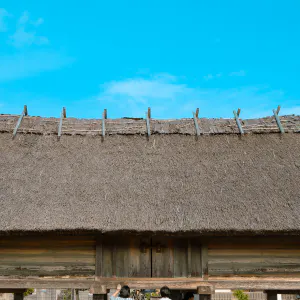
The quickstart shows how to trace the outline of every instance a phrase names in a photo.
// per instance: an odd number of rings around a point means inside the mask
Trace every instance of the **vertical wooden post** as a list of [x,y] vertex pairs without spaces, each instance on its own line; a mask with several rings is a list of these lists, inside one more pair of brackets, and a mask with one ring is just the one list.
[[200,129],[198,123],[198,118],[196,117],[196,113],[193,112],[194,126],[195,124],[196,134],[198,136],[200,136],[200,132],[201,134]]
[[267,295],[267,300],[277,300],[277,292],[275,291],[266,291]]
[[201,249],[201,275],[203,279],[208,279],[208,245],[206,244],[202,244]]
[[78,300],[79,300],[79,291],[77,288],[75,291],[76,296],[75,299]]
[[282,134],[285,133],[284,128],[282,126],[280,119],[278,115],[281,107],[279,106],[278,105],[277,110],[273,109],[273,113],[277,124],[279,129]]
[[23,300],[24,298],[24,297],[23,293],[14,293],[14,300]]
[[105,119],[107,119],[107,109],[104,109],[102,116],[102,136],[104,139],[105,135],[105,130],[106,132],[105,125]]
[[71,289],[71,300],[75,300],[75,289]]
[[191,241],[192,240],[188,239],[188,244],[187,255],[187,259],[188,273],[188,277],[192,277],[192,248]]
[[62,132],[63,119],[66,118],[66,109],[64,106],[61,113],[60,122],[59,120],[58,135],[58,140],[61,136]]
[[244,133],[244,131],[240,122],[239,117],[241,110],[239,107],[237,112],[234,110],[233,112],[236,122],[237,125],[240,133],[242,136]]
[[28,115],[27,105],[24,105],[24,108],[22,114],[21,114],[15,127],[13,133],[13,139],[16,136],[17,132],[18,129],[21,124],[23,117]]
[[146,122],[147,132],[148,138],[150,137],[151,133],[150,122],[151,114],[151,110],[149,107],[148,110],[146,113]]
[[95,276],[97,276],[101,277],[103,272],[102,271],[102,264],[103,258],[102,260],[103,254],[102,238],[101,236],[96,239],[96,261],[95,272]]
[[211,300],[211,295],[214,294],[215,290],[214,286],[212,285],[207,284],[207,285],[198,286],[197,289],[197,294],[199,294],[199,300]]

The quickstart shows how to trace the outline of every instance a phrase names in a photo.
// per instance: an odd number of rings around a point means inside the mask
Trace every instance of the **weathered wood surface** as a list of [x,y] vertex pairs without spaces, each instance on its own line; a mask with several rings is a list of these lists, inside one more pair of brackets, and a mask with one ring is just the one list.
[[123,236],[118,236],[116,237],[104,237],[102,240],[102,261],[96,263],[102,265],[102,270],[99,269],[98,273],[99,273],[104,277],[110,277],[114,276],[119,277],[151,277],[151,249],[146,248],[144,254],[141,250],[141,245],[143,244],[150,245],[150,238],[137,237]]
[[[193,118],[188,119],[168,120],[162,120],[150,119],[149,124],[151,128],[151,134],[178,134],[195,135],[195,123]],[[136,134],[147,135],[147,129],[144,119],[135,119],[126,118],[122,119],[105,119],[105,135],[122,134]],[[62,134],[75,135],[102,135],[102,123],[101,119],[85,119],[65,118],[62,127]],[[24,116],[18,132],[21,133],[52,134],[56,134],[60,119],[58,118],[45,118]],[[201,134],[236,134],[240,133],[235,119],[215,119],[197,118],[196,120],[199,128],[201,128]],[[276,133],[280,132],[274,116],[257,119],[250,119],[240,120],[244,133],[258,133],[271,132]],[[280,120],[285,132],[300,132],[300,116],[291,116],[280,116]],[[18,120],[18,116],[14,115],[0,115],[0,132],[13,132]]]
[[[154,237],[152,240],[152,277],[197,277],[201,276],[201,247],[199,239],[182,239],[178,238],[176,239],[169,237]],[[161,251],[157,253],[157,245],[160,245]],[[189,259],[191,260],[189,264]]]
[[255,238],[247,241],[245,240],[233,239],[232,242],[225,241],[221,242],[219,241],[208,243],[208,269],[209,275],[213,275],[220,276],[225,275],[229,276],[240,275],[271,275],[278,276],[291,274],[300,275],[300,243],[299,239],[274,240],[269,239],[261,240]]
[[242,277],[230,278],[224,277],[210,278],[206,281],[201,278],[106,278],[96,277],[96,280],[49,279],[37,278],[15,279],[4,279],[0,278],[0,289],[5,288],[25,288],[34,287],[38,289],[43,288],[68,288],[89,289],[92,287],[101,289],[103,285],[107,287],[107,289],[115,289],[118,284],[127,284],[132,288],[136,289],[147,288],[159,288],[164,285],[168,286],[172,289],[192,289],[196,290],[198,286],[211,284],[217,289],[229,289],[262,290],[278,290],[282,291],[295,290],[299,290],[300,281],[299,277],[290,278],[288,277],[275,278],[269,277],[265,278],[257,277],[246,278]]
[[20,237],[16,238],[10,237],[0,237],[0,276],[49,276],[54,275],[59,276],[68,275],[89,276],[95,274],[95,241],[90,237],[74,237]]

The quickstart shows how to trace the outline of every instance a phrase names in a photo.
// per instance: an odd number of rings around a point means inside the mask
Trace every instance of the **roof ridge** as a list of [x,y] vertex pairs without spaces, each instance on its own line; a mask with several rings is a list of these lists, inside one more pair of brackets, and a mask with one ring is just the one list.
[[275,116],[271,116],[262,118],[247,119],[235,118],[199,118],[194,115],[194,118],[170,119],[137,118],[99,119],[93,119],[66,117],[57,118],[53,117],[28,116],[24,114],[20,116],[16,115],[2,114],[0,117],[0,132],[5,132],[14,133],[14,137],[18,133],[27,133],[61,135],[112,135],[116,134],[131,135],[173,134],[193,135],[222,134],[276,133],[293,132],[297,133],[300,132],[300,116],[294,115]]

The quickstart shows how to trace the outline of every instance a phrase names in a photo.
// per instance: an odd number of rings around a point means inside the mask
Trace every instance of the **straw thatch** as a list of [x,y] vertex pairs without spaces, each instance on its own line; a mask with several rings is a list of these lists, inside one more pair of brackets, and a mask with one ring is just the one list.
[[[150,130],[151,134],[176,134],[195,135],[196,132],[194,120],[192,119],[168,120],[160,120],[150,119]],[[114,135],[118,134],[131,135],[137,134],[144,135],[147,133],[146,122],[144,119],[135,119],[126,118],[122,119],[109,119],[105,120],[105,130],[106,135]],[[102,120],[98,119],[85,119],[65,118],[62,123],[62,135],[102,135]],[[48,135],[51,134],[57,134],[60,121],[60,119],[54,118],[29,117],[25,116],[22,121],[17,133],[27,133]],[[237,134],[239,131],[235,119],[210,119],[202,118],[197,120],[201,134],[207,135],[220,134]],[[254,133],[276,133],[280,131],[274,117],[267,117],[265,118],[240,120],[245,133],[249,134]],[[300,116],[289,115],[280,117],[282,126],[286,132],[300,132]],[[19,116],[13,115],[0,115],[0,132],[13,132],[18,120]]]
[[[152,135],[149,141],[141,135],[110,135],[102,141],[100,136],[72,136],[64,135],[58,142],[56,134],[45,135],[19,134],[12,140],[11,128],[4,130],[2,125],[0,136],[0,232],[70,230],[93,230],[105,232],[124,231],[147,232],[194,232],[206,234],[215,233],[300,233],[300,135],[296,133],[247,135],[241,138],[237,135],[215,135],[201,136],[197,139],[192,136],[176,134]],[[40,133],[47,129],[40,128]]]

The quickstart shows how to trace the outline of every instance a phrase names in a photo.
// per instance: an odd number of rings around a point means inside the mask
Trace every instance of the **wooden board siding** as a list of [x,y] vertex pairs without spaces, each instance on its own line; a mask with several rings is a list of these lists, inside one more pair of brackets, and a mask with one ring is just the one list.
[[137,237],[129,236],[118,236],[114,237],[102,237],[102,258],[99,264],[102,268],[97,269],[97,276],[104,277],[151,277],[151,249],[148,247],[145,248],[145,253],[141,251],[142,244],[149,246],[150,238]]
[[25,237],[0,237],[0,276],[62,276],[66,275],[75,276],[93,276],[95,273],[95,240],[91,237],[62,236],[46,237]]
[[[199,239],[183,239],[167,237],[154,237],[152,240],[152,277],[201,277],[201,247]],[[156,248],[159,243],[161,246],[161,252],[157,252]]]
[[251,239],[246,239],[227,241],[211,241],[208,245],[208,272],[210,276],[221,276],[240,275],[244,276],[259,275],[269,275],[273,276],[292,275],[300,275],[300,239],[296,237],[293,240],[289,238],[275,239],[259,239],[255,238]]

